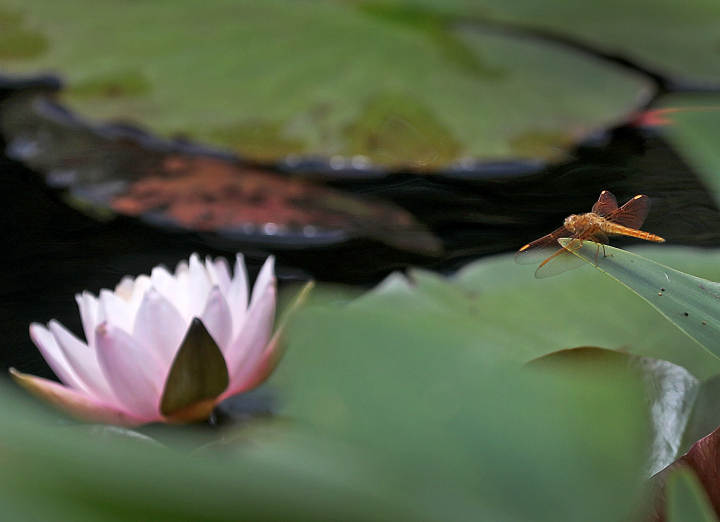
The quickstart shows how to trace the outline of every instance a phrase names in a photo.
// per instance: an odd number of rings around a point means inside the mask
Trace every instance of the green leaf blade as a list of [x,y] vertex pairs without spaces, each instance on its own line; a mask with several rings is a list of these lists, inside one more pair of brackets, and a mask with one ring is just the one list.
[[[720,284],[684,273],[633,253],[604,245],[604,255],[597,256],[597,243],[585,240],[581,248],[572,250],[574,254],[594,265],[597,269],[623,284],[645,300],[677,327],[714,355],[720,358]],[[564,246],[569,243],[570,239],[559,239],[560,243]]]

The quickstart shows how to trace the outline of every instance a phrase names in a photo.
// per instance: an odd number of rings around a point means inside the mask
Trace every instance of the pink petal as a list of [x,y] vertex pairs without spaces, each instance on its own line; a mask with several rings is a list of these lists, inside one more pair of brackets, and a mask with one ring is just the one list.
[[186,332],[188,325],[174,306],[153,287],[146,293],[138,311],[134,327],[133,336],[146,350],[155,352],[163,366],[169,368]]
[[145,418],[159,418],[159,400],[168,369],[160,363],[154,353],[145,349],[123,330],[105,322],[99,326],[96,331],[98,361],[107,379],[121,404],[129,411],[138,416]]
[[227,301],[233,321],[233,340],[237,337],[243,325],[247,313],[248,299],[248,288],[247,275],[242,254],[236,256],[234,275],[227,293]]
[[227,261],[223,258],[218,258],[213,262],[211,258],[208,256],[205,261],[205,266],[213,286],[218,286],[223,294],[223,296],[227,296],[231,282],[230,270]]
[[236,378],[234,384],[232,382],[227,390],[221,395],[220,401],[230,396],[250,390],[263,383],[272,373],[284,352],[285,345],[284,334],[290,317],[305,303],[310,292],[314,286],[314,282],[310,281],[302,288],[288,308],[283,318],[268,344],[262,352],[258,362],[255,364],[249,364],[247,374],[244,379]]
[[76,294],[75,297],[80,313],[84,334],[88,345],[94,348],[95,338],[95,329],[104,319],[101,314],[98,298],[86,291],[81,294]]
[[220,402],[231,396],[248,391],[260,385],[271,375],[283,353],[284,341],[282,336],[282,332],[278,331],[270,340],[266,347],[261,352],[255,363],[249,363],[243,367],[243,371],[230,380],[231,381],[226,391],[222,393],[218,401]]
[[231,340],[232,330],[232,320],[229,308],[222,293],[218,287],[214,287],[210,293],[205,309],[202,314],[201,319],[210,334],[217,344],[221,351],[229,346]]
[[98,363],[95,350],[83,343],[61,324],[52,319],[48,325],[67,361],[72,368],[88,394],[103,402],[116,405],[117,401]]
[[255,370],[270,339],[274,321],[276,298],[276,288],[272,258],[269,258],[263,267],[254,286],[252,299],[243,329],[228,350],[224,352],[228,366],[230,377],[229,389],[234,389],[241,385]]
[[33,323],[30,327],[30,334],[31,338],[56,376],[66,385],[78,391],[87,392],[87,389],[70,365],[52,333],[43,326],[37,323]]
[[31,393],[65,411],[74,417],[85,421],[126,426],[133,426],[147,422],[154,419],[144,419],[136,416],[119,408],[108,405],[91,398],[82,393],[46,379],[22,373],[10,367],[10,372],[15,381]]
[[211,288],[210,280],[207,271],[201,262],[197,254],[193,253],[190,258],[189,267],[189,284],[190,312],[193,317],[200,317],[206,305]]

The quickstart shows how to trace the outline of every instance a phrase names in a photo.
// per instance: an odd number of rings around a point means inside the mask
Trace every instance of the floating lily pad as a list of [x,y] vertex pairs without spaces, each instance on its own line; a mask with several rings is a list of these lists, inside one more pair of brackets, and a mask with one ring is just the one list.
[[[640,385],[627,375],[619,375],[609,388],[604,374],[550,376],[513,363],[513,351],[477,324],[493,321],[481,306],[476,316],[456,307],[462,294],[444,281],[435,287],[421,283],[419,289],[385,286],[348,306],[314,310],[296,323],[288,352],[273,381],[286,401],[280,414],[368,449],[408,477],[394,491],[412,496],[413,503],[421,512],[446,520],[570,521],[579,520],[624,520],[639,497],[646,442],[644,400],[637,402]],[[517,342],[520,337],[506,332],[509,342]],[[614,502],[601,501],[611,494]]]
[[[506,370],[532,358],[570,347],[591,344],[614,349],[613,357],[636,369],[650,398],[647,411],[654,427],[653,437],[640,453],[652,456],[645,477],[676,459],[684,447],[683,438],[698,425],[691,416],[711,420],[703,406],[696,410],[698,393],[704,405],[713,400],[714,387],[703,388],[685,369],[656,358],[668,358],[688,368],[701,379],[720,374],[720,362],[632,293],[589,267],[546,280],[534,280],[531,269],[514,264],[509,255],[474,263],[449,280],[428,272],[414,270],[406,277],[396,273],[367,295],[339,310],[315,313],[306,329],[296,330],[295,342],[273,382],[289,397],[283,411],[292,417],[308,419],[321,428],[375,445],[391,444],[395,433],[412,432],[412,442],[403,437],[401,455],[434,445],[428,440],[415,446],[419,432],[455,449],[467,458],[471,451],[461,445],[462,436],[453,429],[470,429],[468,418],[479,418],[484,430],[492,431],[492,423],[504,418],[492,406],[494,400],[503,407],[513,402],[510,392],[495,380],[501,374],[518,386],[522,379]],[[718,253],[668,247],[641,248],[644,253],[675,267],[708,277],[718,273]],[[599,379],[607,393],[615,388],[617,373],[611,379],[596,360],[585,366],[584,371],[566,372],[578,379]],[[503,450],[484,447],[487,453],[503,453],[508,467],[504,480],[514,481],[515,455],[507,443]],[[493,383],[491,388],[458,393],[465,372],[472,374],[478,383]],[[395,378],[402,383],[393,393],[382,393],[382,384]],[[447,449],[445,464],[461,474],[462,466]],[[321,365],[338,369],[318,378],[311,368]],[[538,420],[533,429],[533,444],[540,444],[542,429]],[[564,402],[559,399],[540,411],[545,414]],[[419,416],[435,430],[414,424]],[[482,468],[492,476],[492,463],[483,462]],[[377,425],[366,420],[376,415],[382,420]],[[454,434],[452,444],[444,438],[449,430]],[[590,424],[597,429],[606,428],[602,421]],[[522,501],[515,507],[520,512],[528,505]],[[621,459],[615,456],[610,467],[617,466]],[[444,368],[451,368],[448,378],[443,378]],[[654,359],[638,357],[629,354],[651,355]],[[568,391],[564,400],[577,396]],[[525,470],[542,466],[526,464]],[[467,411],[480,404],[475,414]],[[339,368],[352,368],[350,375]],[[538,513],[553,513],[548,507]],[[616,428],[623,422],[610,422]],[[567,486],[559,488],[567,495]]]
[[26,18],[20,11],[8,10],[0,7],[0,59],[5,60],[25,60],[37,58],[45,52],[48,46],[47,38],[41,33],[26,26]]
[[92,126],[78,119],[44,97],[31,93],[14,96],[0,103],[0,129],[8,138],[8,154],[46,175],[47,183],[56,188],[69,189],[67,199],[75,206],[103,218],[125,214],[165,228],[200,232],[238,248],[248,245],[279,248],[325,246],[356,238],[370,238],[402,250],[433,256],[442,251],[441,242],[408,212],[391,203],[353,195],[309,181],[297,179],[203,150],[189,150],[180,143],[156,138],[124,125]]
[[114,195],[109,201],[112,210],[152,221],[199,231],[212,231],[229,238],[250,239],[254,236],[267,243],[286,244],[330,243],[367,234],[391,245],[431,255],[440,251],[440,243],[407,213],[387,203],[364,201],[358,198],[302,181],[289,179],[256,169],[244,169],[225,161],[209,158],[176,156],[166,158],[158,169]]
[[695,407],[700,385],[699,381],[683,368],[669,362],[653,358],[634,356],[623,352],[591,347],[580,347],[552,353],[531,362],[530,367],[559,372],[569,372],[578,373],[585,372],[598,373],[607,372],[609,383],[615,378],[617,373],[630,373],[643,383],[645,389],[652,431],[652,442],[650,447],[648,469],[650,474],[655,474],[673,462],[680,454],[681,444],[688,429],[688,421]]
[[503,0],[359,0],[360,5],[382,6],[386,8],[419,9],[450,17],[469,18],[483,22],[505,24],[510,31],[514,31],[546,34],[552,39],[568,40],[636,62],[640,66],[686,81],[720,83],[720,53],[717,21],[720,16],[720,3],[704,0],[691,0],[683,2],[640,0],[625,2],[618,0],[599,2],[588,0],[549,3],[526,0],[507,2]]
[[456,22],[423,12],[387,18],[360,8],[352,2],[280,0],[263,2],[218,0],[199,4],[186,0],[172,4],[142,3],[123,5],[85,1],[61,4],[43,0],[1,0],[0,9],[20,15],[25,25],[48,42],[45,52],[21,60],[0,56],[0,66],[10,74],[54,70],[68,80],[63,99],[82,114],[100,120],[108,119],[137,122],[164,136],[177,134],[230,149],[253,158],[276,159],[291,154],[358,157],[381,165],[422,169],[446,166],[467,157],[487,160],[515,158],[550,159],[562,157],[568,146],[592,132],[620,121],[649,96],[651,83],[643,76],[549,41],[533,40]]

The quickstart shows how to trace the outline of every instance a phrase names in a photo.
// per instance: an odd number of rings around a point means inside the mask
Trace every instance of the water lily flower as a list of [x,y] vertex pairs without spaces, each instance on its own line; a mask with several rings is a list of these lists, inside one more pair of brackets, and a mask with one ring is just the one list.
[[276,283],[273,257],[268,258],[258,275],[248,304],[248,282],[242,255],[237,257],[233,276],[225,259],[201,261],[194,253],[187,262],[180,262],[173,274],[162,266],[154,267],[150,276],[124,277],[113,291],[101,290],[98,297],[86,292],[76,295],[86,341],[82,341],[57,321],[51,320],[46,327],[35,322],[30,327],[31,338],[62,383],[10,370],[16,381],[35,394],[83,420],[122,425],[136,425],[153,422],[188,422],[207,418],[216,404],[228,397],[250,390],[263,382],[271,373],[280,356],[282,326],[273,334],[276,300]]

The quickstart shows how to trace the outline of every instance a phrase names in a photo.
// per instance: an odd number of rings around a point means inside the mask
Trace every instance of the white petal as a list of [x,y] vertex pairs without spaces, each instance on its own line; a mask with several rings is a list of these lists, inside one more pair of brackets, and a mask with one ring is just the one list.
[[79,308],[84,334],[88,345],[94,348],[95,338],[94,332],[97,325],[105,319],[101,316],[99,302],[95,296],[85,290],[82,295],[76,294],[75,298]]
[[[186,262],[182,261],[178,265],[175,273],[176,289],[176,298],[172,301],[181,313],[186,321],[190,322],[190,321],[195,315],[193,312],[194,308],[192,304],[193,297],[190,291],[190,283],[189,268]],[[202,305],[204,307],[204,301]]]
[[133,318],[133,324],[136,319],[138,310],[146,293],[152,286],[151,278],[145,275],[141,275],[136,278],[130,299],[129,300],[129,307],[130,313]]
[[247,311],[248,286],[246,270],[242,254],[238,254],[236,257],[234,276],[231,282],[227,295],[227,301],[233,321],[233,340],[237,337],[243,325]]
[[133,291],[134,285],[134,280],[131,276],[126,276],[115,286],[114,292],[117,296],[129,302]]
[[175,276],[176,278],[180,276],[183,273],[187,273],[189,269],[188,262],[184,260],[182,260],[176,265]]
[[95,350],[83,343],[61,324],[52,319],[48,325],[67,361],[84,387],[93,398],[112,405],[117,404],[117,400],[108,383],[98,363]]
[[31,338],[43,356],[45,360],[56,375],[65,385],[76,390],[88,393],[87,389],[72,368],[51,332],[41,324],[33,323],[30,327],[30,334]]
[[175,356],[189,325],[182,317],[176,308],[162,295],[153,288],[146,293],[138,311],[133,332],[133,336],[146,350],[155,352],[165,367],[169,368]]
[[99,325],[96,331],[98,351],[97,353],[99,364],[119,401],[130,413],[147,418],[159,417],[159,403],[166,372],[163,366],[157,359],[153,353],[146,350],[127,333],[109,323]]
[[231,279],[229,266],[225,258],[218,258],[213,262],[211,258],[206,256],[205,266],[213,286],[218,286],[223,294],[223,296],[227,296],[230,287]]
[[104,289],[100,291],[100,304],[106,321],[113,325],[121,328],[127,332],[132,332],[132,319],[129,308],[128,303],[122,299],[118,297],[111,291]]
[[256,279],[253,289],[250,305],[251,308],[255,302],[263,298],[268,287],[275,284],[274,265],[274,256],[269,256],[263,265]]
[[206,305],[211,288],[211,284],[207,270],[201,262],[197,254],[193,253],[190,258],[189,267],[190,312],[193,317],[200,317]]
[[210,334],[222,351],[228,349],[232,336],[232,320],[228,306],[222,293],[218,287],[214,287],[211,292],[206,305],[205,309],[202,314],[201,319]]
[[271,337],[274,320],[276,300],[276,287],[274,275],[272,275],[272,261],[265,264],[254,287],[252,300],[243,329],[232,344],[230,350],[224,352],[230,374],[230,388],[236,388],[255,371],[255,366],[261,361],[263,352]]
[[176,279],[168,270],[161,266],[153,268],[151,275],[151,280],[154,288],[178,309],[182,316],[186,315],[187,296],[180,295],[180,289]]

